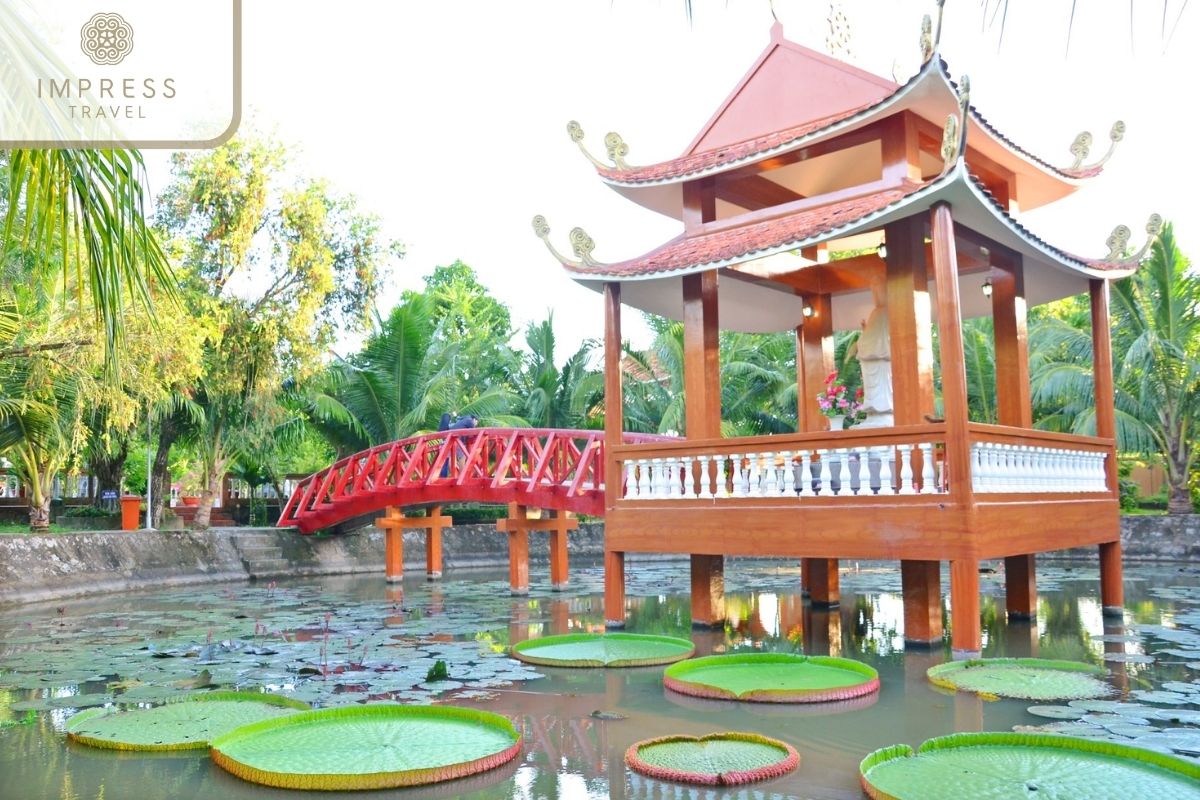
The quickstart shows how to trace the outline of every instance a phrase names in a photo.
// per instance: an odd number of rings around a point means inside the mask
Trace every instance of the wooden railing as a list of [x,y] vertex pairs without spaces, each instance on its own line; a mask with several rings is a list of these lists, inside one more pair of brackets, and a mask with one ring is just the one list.
[[1104,493],[1113,491],[1107,482],[1106,460],[1114,457],[1112,440],[1002,426],[972,423],[968,427],[970,440],[972,488],[975,493]]
[[763,497],[841,499],[879,495],[945,494],[948,490],[942,460],[945,424],[738,438],[678,441],[616,447],[615,456],[623,479],[622,500],[631,501],[717,500]]

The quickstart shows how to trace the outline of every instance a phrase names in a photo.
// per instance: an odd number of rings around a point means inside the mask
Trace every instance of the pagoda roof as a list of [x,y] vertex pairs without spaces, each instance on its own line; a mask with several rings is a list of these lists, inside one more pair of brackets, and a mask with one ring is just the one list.
[[[931,180],[869,190],[832,202],[793,203],[773,216],[761,211],[754,222],[718,221],[682,234],[639,257],[613,263],[600,263],[591,258],[591,241],[577,231],[586,241],[581,262],[559,257],[564,267],[576,282],[599,291],[606,282],[622,282],[624,303],[678,319],[682,294],[677,283],[683,276],[717,268],[733,282],[722,284],[718,314],[723,328],[756,332],[782,330],[802,324],[803,303],[789,286],[736,271],[740,264],[880,229],[889,223],[925,212],[938,202],[949,202],[956,223],[1022,255],[1025,263],[1027,298],[1032,306],[1084,292],[1090,278],[1117,279],[1131,274],[1138,264],[1135,259],[1100,259],[1077,256],[1045,242],[1012,217],[970,172],[961,157],[945,173]],[[834,296],[834,324],[841,329],[854,328],[871,308],[870,292],[866,291]],[[982,316],[991,313],[979,292],[962,294],[963,316]]]
[[[593,159],[599,176],[614,189],[642,205],[678,219],[682,216],[682,182],[720,174],[764,159],[797,150],[858,129],[903,111],[910,111],[940,128],[947,115],[957,111],[957,87],[944,60],[935,54],[901,86],[780,38],[775,27],[770,45],[683,156],[643,167],[627,164],[623,158],[614,159],[614,167]],[[1014,143],[972,106],[967,117],[974,149],[1015,173],[1022,210],[1028,210],[1070,194],[1086,179],[1099,174],[1107,157],[1090,166],[1059,168]],[[839,103],[829,100],[795,109],[799,89],[788,89],[789,83],[805,87],[835,80],[851,87]],[[751,113],[750,104],[768,105],[775,96],[780,107],[791,108],[794,118],[784,126],[770,129],[768,119],[789,119],[782,111]],[[735,140],[726,140],[734,132],[746,134]],[[1123,133],[1118,133],[1111,134],[1115,143]],[[756,123],[760,130],[749,135]]]

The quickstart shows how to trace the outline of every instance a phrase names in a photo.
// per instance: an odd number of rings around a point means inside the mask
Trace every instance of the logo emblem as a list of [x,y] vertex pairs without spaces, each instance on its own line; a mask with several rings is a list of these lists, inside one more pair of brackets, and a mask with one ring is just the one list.
[[114,65],[119,63],[133,50],[133,29],[119,13],[96,13],[81,29],[81,49],[96,65]]

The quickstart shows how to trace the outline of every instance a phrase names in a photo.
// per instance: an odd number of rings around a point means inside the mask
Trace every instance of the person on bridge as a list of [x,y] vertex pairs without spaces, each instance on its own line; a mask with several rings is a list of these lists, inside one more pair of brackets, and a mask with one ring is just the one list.
[[[457,416],[457,412],[444,412],[439,421],[438,432],[444,432],[450,430],[454,421]],[[443,464],[440,477],[445,478],[449,476],[449,460]]]

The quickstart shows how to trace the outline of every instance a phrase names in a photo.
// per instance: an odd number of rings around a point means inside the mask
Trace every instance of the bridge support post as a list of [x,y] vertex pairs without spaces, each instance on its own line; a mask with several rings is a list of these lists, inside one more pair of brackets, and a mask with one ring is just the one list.
[[981,647],[980,597],[979,592],[979,563],[976,558],[952,560],[950,564],[951,596],[951,630],[952,650],[955,658],[979,658]]
[[442,556],[442,529],[453,524],[453,518],[441,515],[441,505],[435,505],[430,508],[426,519],[429,524],[426,530],[426,577],[431,580],[441,578],[443,569]]
[[556,526],[549,531],[549,551],[551,584],[553,591],[563,591],[568,588],[569,572],[568,543],[567,531],[578,525],[567,525],[571,521],[566,511],[556,511],[553,516]]
[[403,523],[404,517],[402,511],[396,507],[387,507],[385,516],[376,520],[376,526],[383,530],[385,535],[385,566],[386,582],[391,583],[398,583],[403,581]]
[[604,610],[605,624],[607,628],[625,628],[625,552],[605,550],[605,579]]

